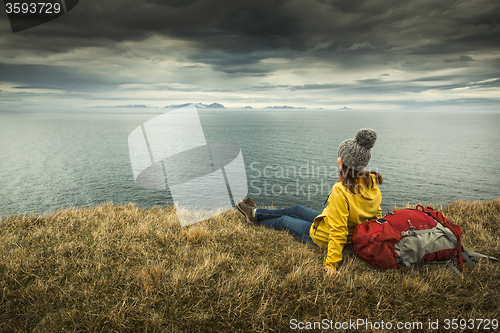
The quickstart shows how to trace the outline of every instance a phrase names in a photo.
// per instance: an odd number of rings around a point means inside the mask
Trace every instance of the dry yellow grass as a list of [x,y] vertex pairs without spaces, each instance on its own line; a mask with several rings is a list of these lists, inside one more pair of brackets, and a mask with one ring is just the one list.
[[[286,233],[246,224],[237,211],[230,211],[204,222],[181,228],[172,208],[143,209],[132,204],[117,206],[106,204],[88,209],[68,209],[44,216],[10,216],[0,221],[0,332],[278,332],[290,330],[292,318],[302,322],[319,322],[327,318],[334,323],[360,319],[373,322],[422,322],[425,331],[429,321],[440,320],[439,325],[443,329],[444,319],[500,319],[500,264],[482,259],[474,271],[466,265],[465,279],[461,279],[447,267],[440,265],[425,265],[420,271],[379,270],[369,266],[346,249],[340,277],[327,277],[321,267],[326,253],[314,246],[301,244]],[[462,227],[465,233],[463,243],[466,248],[500,258],[500,199],[487,202],[457,202],[445,207],[436,207]]]

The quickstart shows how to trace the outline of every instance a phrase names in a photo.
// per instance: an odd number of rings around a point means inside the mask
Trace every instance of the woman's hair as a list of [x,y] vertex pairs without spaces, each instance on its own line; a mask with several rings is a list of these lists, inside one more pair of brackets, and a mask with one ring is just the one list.
[[359,180],[364,179],[369,188],[373,188],[373,180],[370,174],[374,174],[377,184],[383,184],[383,178],[379,173],[372,171],[369,172],[365,170],[361,171],[357,171],[342,164],[342,167],[339,171],[339,181],[350,191],[355,194],[361,194],[360,187],[363,186]]

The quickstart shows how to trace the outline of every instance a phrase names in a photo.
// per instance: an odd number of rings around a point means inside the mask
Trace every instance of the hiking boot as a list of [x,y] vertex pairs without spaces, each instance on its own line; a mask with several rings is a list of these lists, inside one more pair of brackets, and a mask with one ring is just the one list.
[[243,201],[239,203],[238,203],[236,207],[245,217],[247,223],[254,224],[258,223],[257,222],[254,216],[255,208],[250,206],[244,202]]
[[249,197],[243,201],[246,205],[251,206],[249,207],[257,208],[257,206],[254,200],[250,197]]

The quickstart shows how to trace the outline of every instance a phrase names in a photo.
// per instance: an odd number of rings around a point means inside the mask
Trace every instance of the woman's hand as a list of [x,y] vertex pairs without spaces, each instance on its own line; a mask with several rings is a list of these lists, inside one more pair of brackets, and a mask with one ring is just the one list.
[[323,267],[326,272],[327,275],[336,276],[340,275],[340,272],[335,269],[327,267]]

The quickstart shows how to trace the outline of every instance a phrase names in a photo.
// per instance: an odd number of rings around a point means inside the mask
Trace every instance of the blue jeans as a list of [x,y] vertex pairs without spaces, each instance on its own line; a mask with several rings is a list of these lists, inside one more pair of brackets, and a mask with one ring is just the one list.
[[271,210],[265,209],[256,209],[255,216],[258,222],[258,223],[270,228],[278,230],[285,230],[290,234],[297,238],[302,242],[308,244],[315,244],[312,240],[309,233],[311,225],[316,217],[321,213],[301,205],[297,205],[288,208]]

